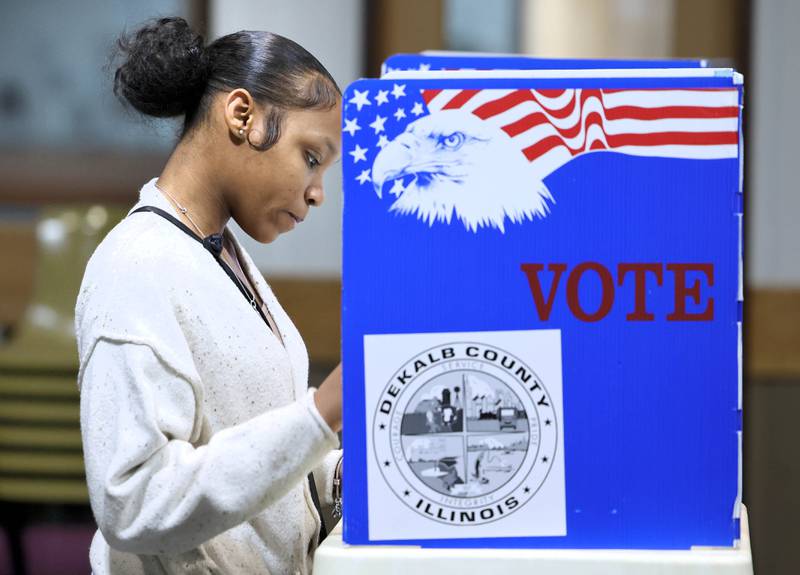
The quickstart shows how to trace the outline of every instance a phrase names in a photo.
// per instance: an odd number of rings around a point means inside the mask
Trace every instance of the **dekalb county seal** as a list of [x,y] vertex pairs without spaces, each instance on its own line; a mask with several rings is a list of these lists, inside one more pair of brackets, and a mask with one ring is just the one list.
[[422,351],[403,364],[386,384],[380,396],[373,421],[373,446],[377,464],[388,486],[405,505],[429,519],[450,525],[477,525],[499,520],[515,512],[533,498],[547,477],[555,455],[558,432],[556,412],[544,383],[534,371],[517,357],[497,347],[477,342],[452,342]]

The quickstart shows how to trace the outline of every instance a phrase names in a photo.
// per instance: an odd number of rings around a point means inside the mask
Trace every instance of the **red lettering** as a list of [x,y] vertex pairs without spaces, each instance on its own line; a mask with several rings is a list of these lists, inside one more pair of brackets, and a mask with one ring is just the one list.
[[[569,274],[567,282],[567,302],[573,314],[579,319],[586,322],[595,322],[604,318],[610,311],[614,301],[614,280],[607,268],[596,262],[584,262],[575,267]],[[581,306],[578,294],[580,279],[587,270],[591,270],[598,274],[602,285],[602,294],[600,306],[597,311],[591,314],[585,312]]]
[[548,270],[554,273],[554,275],[546,302],[544,298],[541,285],[538,274],[544,268],[543,264],[523,263],[520,268],[527,276],[530,288],[539,317],[543,321],[547,321],[551,312],[560,278],[566,269],[566,264],[548,264]]
[[635,296],[634,312],[626,314],[626,319],[630,321],[653,321],[655,316],[651,313],[647,312],[646,305],[646,276],[647,272],[652,272],[656,277],[657,285],[661,287],[663,278],[662,271],[664,267],[660,264],[650,264],[620,263],[618,266],[618,284],[622,287],[625,276],[628,272],[633,272],[634,276]]
[[713,265],[709,264],[682,264],[667,264],[666,268],[675,274],[675,308],[673,313],[667,315],[667,321],[709,321],[714,319],[714,299],[709,297],[704,311],[699,313],[687,313],[686,308],[686,298],[691,297],[695,304],[700,304],[700,279],[695,280],[691,287],[686,286],[686,272],[693,271],[702,272],[706,277],[710,288],[714,285]]
[[[572,314],[578,319],[585,322],[596,322],[606,318],[614,305],[616,285],[623,286],[626,277],[630,272],[634,277],[634,309],[625,315],[627,321],[654,321],[656,316],[647,309],[648,274],[654,275],[657,286],[662,286],[664,281],[664,265],[659,263],[619,263],[617,267],[617,283],[608,268],[598,262],[582,262],[569,271],[566,283],[566,303]],[[712,263],[675,263],[666,265],[666,269],[674,274],[674,310],[665,317],[669,321],[712,321],[714,317],[714,298],[706,296],[704,309],[699,312],[687,312],[687,302],[690,298],[696,306],[702,306],[701,288],[702,278],[696,279],[687,286],[687,273],[694,272],[704,275],[709,288],[714,286],[714,269]],[[521,263],[520,268],[526,275],[537,312],[541,321],[548,321],[551,314],[562,276],[568,270],[565,263],[548,263],[546,268],[553,276],[546,298],[538,272],[545,270],[545,264],[535,263]],[[581,303],[579,296],[581,280],[588,271],[594,272],[600,280],[600,303],[597,311],[587,311]]]

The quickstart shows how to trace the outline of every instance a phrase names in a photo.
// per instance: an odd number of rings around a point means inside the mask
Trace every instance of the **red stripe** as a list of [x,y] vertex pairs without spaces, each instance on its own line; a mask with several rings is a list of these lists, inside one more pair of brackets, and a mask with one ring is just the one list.
[[523,102],[533,100],[533,95],[530,90],[516,90],[498,99],[490,101],[480,106],[473,110],[473,114],[482,119],[486,119],[506,111]]
[[545,89],[543,90],[537,90],[538,93],[545,97],[550,98],[556,98],[562,95],[566,90],[562,89]]
[[457,109],[461,107],[475,95],[481,91],[479,90],[462,90],[445,105],[441,109]]
[[[541,112],[534,112],[514,122],[503,127],[503,128],[509,136],[513,137],[535,126],[545,123],[550,122],[550,119]],[[569,103],[565,107],[549,109],[543,106],[550,115],[561,120],[568,117],[575,109],[575,97],[573,96]],[[571,133],[570,138],[577,135],[580,130],[580,126],[576,124],[576,127],[560,129],[555,128],[564,134]],[[595,95],[596,91],[593,91],[588,94],[584,92],[581,96],[581,108],[583,108],[583,104],[590,96]],[[533,99],[537,104],[542,105],[534,94]]]
[[542,124],[549,123],[549,119],[541,112],[534,112],[534,113],[527,115],[512,123],[502,127],[502,128],[509,136],[514,137],[534,127]]
[[[570,148],[564,140],[576,137],[584,130],[596,125],[603,129],[603,116],[595,111],[582,120],[565,128],[554,127],[558,134],[546,137],[523,150],[526,157],[532,161],[554,148],[560,146],[566,147],[573,156],[585,151],[626,146],[650,146],[673,145],[701,146],[710,145],[738,145],[738,132],[658,132],[654,133],[605,135],[606,143],[596,140],[577,148]],[[564,95],[568,90],[515,90],[501,97],[483,104],[472,110],[474,115],[484,120],[503,113],[527,101],[535,102],[545,110],[536,111],[501,128],[510,136],[514,137],[542,124],[552,123],[552,118],[564,119],[574,113],[577,105],[582,110],[586,101],[591,98],[598,98],[602,105],[604,93],[630,92],[630,89],[602,90],[581,90],[578,102],[575,97],[575,92],[566,104],[558,108],[549,108],[536,97],[555,98]],[[666,106],[651,108],[627,105],[613,108],[603,108],[606,120],[634,119],[639,120],[711,118],[737,118],[740,111],[738,106]],[[461,90],[444,105],[441,109],[457,109],[462,107],[481,90]],[[428,105],[443,90],[422,90],[422,97]],[[692,89],[687,90],[734,92],[730,89]],[[675,90],[652,89],[660,92],[679,91]]]
[[439,94],[443,90],[439,89],[432,90],[422,90],[422,96],[426,104],[426,105],[430,103],[433,98]]
[[566,138],[573,138],[580,134],[582,125],[587,127],[592,124],[603,125],[602,117],[598,112],[593,112],[588,115],[583,123],[577,121],[574,125],[564,128],[560,128],[550,122],[549,118],[541,112],[535,112],[524,117],[512,123],[502,127],[502,128],[510,137],[514,137],[531,129],[536,126],[544,124],[551,124],[561,137]]
[[[552,108],[542,102],[536,97],[536,93],[529,90],[517,90],[505,96],[482,105],[475,109],[472,113],[484,120],[509,110],[518,105],[526,101],[534,101],[549,113],[548,114],[558,119],[563,119],[570,116],[574,111],[576,103],[574,92],[568,103],[560,108]],[[591,97],[603,98],[600,90],[582,90],[580,98],[581,107],[585,101]]]
[[[606,120],[634,119],[639,120],[651,120],[677,118],[695,119],[700,118],[733,118],[738,117],[739,107],[719,108],[691,107],[674,107],[652,108],[620,107],[609,109],[604,109]],[[536,111],[502,127],[509,136],[514,137],[536,126],[550,122],[549,118],[541,112]],[[581,123],[565,128],[554,127],[564,138],[571,138],[577,136],[580,132]],[[588,124],[591,116],[597,116],[598,121],[594,122],[602,126],[602,119],[598,112],[591,112],[583,123]]]
[[[559,119],[563,119],[568,117],[574,112],[576,104],[575,91],[574,91],[568,103],[560,108],[553,108],[549,107],[540,101],[536,96],[537,92],[533,92],[533,100],[543,108],[549,115]],[[598,90],[591,90],[587,89],[581,91],[579,105],[581,110],[585,102],[592,97],[596,97],[602,101],[602,93]]]
[[630,145],[637,146],[682,145],[725,145],[738,144],[738,132],[664,132],[645,134],[620,134],[606,137],[610,147],[617,147]]
[[[537,94],[543,94],[547,91],[541,91],[533,92],[533,100],[540,106],[550,115],[558,119],[563,119],[568,117],[574,112],[576,104],[575,92],[573,89],[572,95],[568,102],[560,108],[554,108],[550,107],[537,98]],[[581,92],[580,103],[581,108],[586,100],[592,96],[601,97],[599,90],[584,90]]]
[[[563,119],[568,117],[575,111],[576,102],[575,93],[573,92],[572,96],[567,104],[561,108],[549,108],[543,104],[534,96],[534,100],[552,116],[558,119]],[[590,97],[591,93],[586,93],[590,91],[585,91],[581,93],[580,104],[581,108],[586,99]],[[590,92],[596,92],[595,90]]]
[[[606,140],[610,149],[626,146],[694,145],[702,146],[709,145],[733,145],[738,144],[738,132],[710,132],[702,133],[680,132],[662,132],[649,134],[630,134],[606,135]],[[534,144],[522,150],[527,159],[532,161],[554,148],[560,146],[564,146],[574,156],[585,151],[585,146],[574,148],[568,147],[559,136],[552,135],[545,138]],[[597,149],[593,143],[589,149]]]
[[561,145],[564,145],[563,141],[557,136],[549,136],[530,146],[523,149],[523,153],[530,162],[554,148]]
[[[706,106],[668,106],[653,108],[646,108],[634,106],[621,106],[610,108],[603,106],[607,120],[628,119],[646,120],[674,118],[734,118],[739,116],[739,106],[714,107]],[[549,115],[559,119],[564,119],[574,112],[575,100],[574,95],[567,105],[560,108],[549,108],[536,98],[536,93],[519,90],[478,107],[472,112],[478,117],[486,119],[504,112],[526,101],[534,101],[547,111]],[[588,99],[594,97],[599,98],[603,103],[603,93],[599,90],[582,90],[580,97],[581,110]]]
[[[575,105],[575,100],[574,93],[567,104],[560,108],[551,108],[541,102],[536,98],[536,94],[530,90],[517,90],[497,99],[486,103],[480,106],[472,112],[483,120],[505,112],[522,103],[528,101],[534,101],[547,111],[551,116],[561,119],[567,117],[573,112]],[[592,95],[599,95],[599,91],[593,90],[582,93],[581,102]]]
[[633,106],[620,106],[612,108],[606,108],[605,112],[607,120],[628,119],[648,120],[674,118],[737,118],[739,114],[739,106],[721,107],[679,106],[671,106],[651,108],[645,108]]

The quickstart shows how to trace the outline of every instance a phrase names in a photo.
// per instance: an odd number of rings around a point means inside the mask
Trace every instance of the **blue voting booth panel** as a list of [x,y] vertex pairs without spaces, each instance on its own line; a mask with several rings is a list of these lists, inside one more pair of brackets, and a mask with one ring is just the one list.
[[346,89],[343,113],[344,234],[342,319],[343,327],[345,491],[344,539],[351,544],[410,544],[437,547],[508,547],[684,549],[697,545],[731,546],[739,533],[741,270],[740,116],[741,84],[738,75],[722,70],[704,77],[622,78],[360,80]]
[[571,69],[631,69],[654,68],[698,68],[707,66],[707,61],[700,59],[654,59],[632,60],[610,59],[571,59],[541,58],[517,55],[486,54],[478,55],[468,53],[445,52],[441,53],[393,54],[382,63],[382,75],[390,71],[407,70],[444,70],[467,69],[483,70],[498,69],[520,70]]

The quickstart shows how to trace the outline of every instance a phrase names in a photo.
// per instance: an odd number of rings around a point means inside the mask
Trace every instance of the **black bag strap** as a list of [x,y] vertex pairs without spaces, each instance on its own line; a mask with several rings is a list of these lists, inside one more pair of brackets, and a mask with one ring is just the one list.
[[327,532],[323,516],[319,497],[314,480],[313,473],[309,473],[308,478],[311,497],[319,516],[320,522],[320,530],[318,544],[321,544],[327,536]]
[[[190,228],[171,214],[164,210],[154,206],[145,205],[132,211],[128,215],[143,212],[149,212],[157,214],[170,222],[180,229],[190,237],[202,244],[204,248],[212,254],[214,258],[237,287],[242,294],[258,313],[270,329],[269,323],[263,311],[255,304],[255,299],[247,287],[238,278],[233,271],[221,257],[222,247],[222,234],[213,234],[202,239],[192,232]],[[308,473],[308,480],[310,493],[320,519],[320,530],[319,543],[321,544],[328,534],[325,526],[320,501],[312,473]]]
[[222,234],[213,234],[202,239],[192,232],[191,229],[175,217],[164,210],[154,206],[144,206],[132,211],[129,215],[141,212],[151,212],[160,216],[169,221],[189,236],[201,244],[205,249],[211,253],[217,262],[236,286],[245,298],[258,313],[269,327],[269,323],[264,313],[255,303],[255,298],[248,288],[238,278],[233,271],[221,257],[222,247]]

